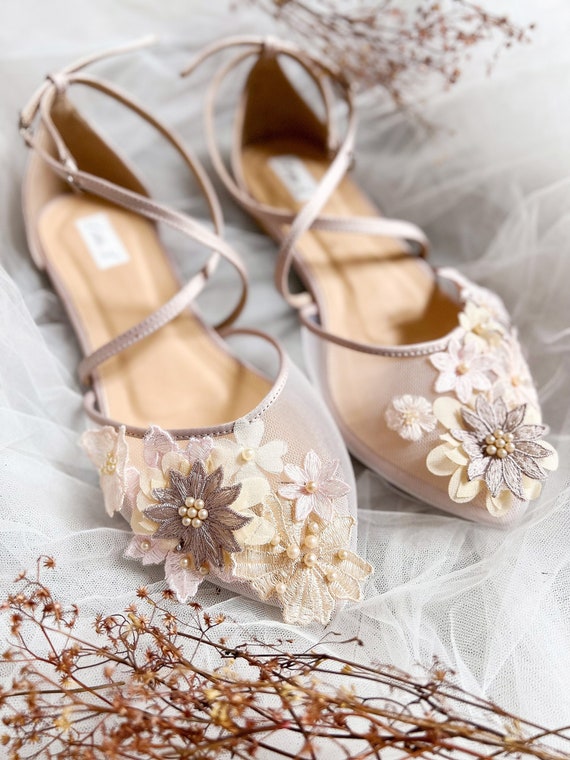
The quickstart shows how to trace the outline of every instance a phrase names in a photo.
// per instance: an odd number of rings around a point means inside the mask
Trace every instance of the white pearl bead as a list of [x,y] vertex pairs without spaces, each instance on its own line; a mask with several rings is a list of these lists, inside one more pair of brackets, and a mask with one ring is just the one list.
[[202,520],[203,520],[207,519],[208,515],[209,515],[208,510],[204,509],[200,509],[197,516]]
[[508,443],[512,442],[514,439],[514,437],[512,433],[507,433],[503,436],[504,438],[504,440]]
[[300,554],[300,550],[298,546],[294,545],[289,545],[291,546],[288,546],[286,551],[287,555],[290,559],[294,559],[298,558]]
[[184,569],[188,569],[190,566],[190,559],[185,556],[180,559],[180,567]]
[[502,429],[497,428],[493,433],[493,434],[495,437],[496,438],[502,438],[504,433]]
[[315,534],[319,532],[319,525],[316,521],[312,521],[308,524],[307,529],[309,533],[311,533]]
[[248,462],[253,460],[255,455],[255,451],[251,448],[246,448],[241,451],[241,457],[243,461]]
[[209,567],[206,565],[201,565],[199,569],[199,573],[202,575],[207,575],[209,572]]
[[186,527],[190,526],[192,522],[191,518],[189,516],[185,516],[182,520],[182,524]]
[[497,450],[496,446],[492,445],[488,445],[486,448],[486,452],[489,456],[493,456],[497,454]]
[[317,483],[313,481],[308,481],[305,485],[305,489],[307,493],[312,494],[316,492],[318,487]]
[[201,499],[196,499],[195,503],[194,504],[195,508],[199,511],[200,509],[204,508],[205,505],[203,500]]
[[185,501],[186,508],[187,507],[193,507],[195,502],[195,501],[194,497],[187,497]]
[[145,539],[141,543],[141,547],[142,551],[146,552],[147,551],[150,549],[151,545],[150,541]]
[[504,438],[498,438],[496,442],[497,449],[498,448],[504,448],[504,447],[506,444],[506,442]]
[[178,510],[178,514],[182,517],[186,516],[187,512],[187,507],[183,506],[181,506]]
[[308,567],[314,567],[316,564],[318,560],[317,556],[314,552],[310,552],[306,554],[305,554],[303,558],[303,563]]
[[193,528],[198,528],[202,526],[202,520],[201,520],[198,518],[193,518],[191,522]]
[[270,543],[272,546],[276,546],[279,544],[280,540],[279,536],[276,533],[272,538],[270,542]]
[[197,516],[198,514],[198,510],[194,507],[190,508],[189,508],[187,512],[188,517],[193,518]]
[[341,549],[337,552],[337,556],[339,560],[343,561],[347,559],[348,557],[348,551],[345,549]]
[[510,442],[508,442],[505,447],[505,449],[508,453],[512,453],[515,451],[516,447],[514,443]]
[[491,434],[488,434],[485,439],[486,443],[490,445],[495,444],[496,440],[495,436]]
[[335,582],[338,578],[338,572],[335,570],[331,570],[327,573],[326,577],[328,582],[330,583]]
[[280,595],[284,594],[286,590],[286,586],[284,582],[280,582],[275,585],[275,592],[279,595]]
[[501,448],[497,450],[497,457],[501,459],[502,459],[508,456],[508,452],[503,448]]
[[312,549],[316,548],[318,544],[318,538],[316,535],[312,534],[307,534],[305,537],[303,542],[305,547]]

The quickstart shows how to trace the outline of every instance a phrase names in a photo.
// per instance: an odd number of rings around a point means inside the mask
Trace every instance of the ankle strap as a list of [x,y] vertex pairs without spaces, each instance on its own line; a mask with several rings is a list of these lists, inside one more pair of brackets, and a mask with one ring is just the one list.
[[[356,128],[353,88],[340,69],[328,65],[291,43],[272,38],[244,36],[230,38],[213,43],[202,50],[182,73],[185,77],[209,57],[223,50],[236,48],[240,51],[214,75],[207,94],[205,110],[205,132],[212,163],[219,177],[233,197],[268,229],[288,225],[289,230],[281,245],[275,275],[276,287],[290,305],[298,309],[305,309],[313,300],[309,293],[292,293],[289,288],[289,278],[297,243],[308,230],[317,230],[394,237],[404,240],[411,245],[411,251],[427,257],[428,241],[422,230],[410,222],[380,217],[353,217],[330,215],[320,213],[336,188],[351,166]],[[215,111],[217,95],[223,82],[230,72],[248,59],[279,55],[297,61],[315,83],[323,101],[326,117],[327,147],[334,156],[327,170],[317,186],[312,197],[297,214],[260,203],[248,193],[243,182],[231,174],[223,160],[215,136]],[[234,157],[240,147],[245,95],[244,91],[235,122],[233,145]],[[335,112],[342,102],[347,107],[346,127],[343,139],[338,142]]]
[[[247,274],[239,256],[223,239],[223,217],[219,201],[208,177],[200,163],[185,147],[180,138],[123,91],[96,77],[80,72],[86,65],[120,53],[136,50],[151,43],[153,38],[145,38],[141,41],[85,58],[48,77],[45,82],[34,94],[20,115],[20,130],[27,145],[35,151],[57,176],[66,182],[74,191],[91,193],[155,222],[162,222],[183,233],[201,245],[212,250],[212,254],[202,268],[166,303],[151,315],[96,350],[80,363],[79,374],[82,382],[87,383],[98,365],[166,325],[191,304],[203,289],[216,269],[221,257],[230,262],[237,271],[241,282],[241,293],[237,304],[228,316],[215,326],[218,331],[233,324],[243,309],[247,298],[248,282]],[[85,85],[110,97],[124,105],[156,129],[177,151],[195,177],[207,202],[215,231],[213,232],[187,215],[176,211],[146,196],[79,169],[62,136],[58,131],[51,116],[51,111],[55,101],[73,84]],[[50,154],[37,138],[32,126],[37,119],[52,139],[58,158]]]

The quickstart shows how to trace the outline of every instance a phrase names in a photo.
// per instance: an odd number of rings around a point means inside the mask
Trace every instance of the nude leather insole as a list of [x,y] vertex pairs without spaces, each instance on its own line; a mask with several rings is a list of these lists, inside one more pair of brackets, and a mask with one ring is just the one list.
[[[365,235],[311,231],[303,236],[297,246],[302,276],[309,281],[317,296],[322,324],[331,332],[354,341],[390,346],[420,342],[442,337],[457,325],[458,311],[456,304],[436,287],[431,269],[422,261],[410,255],[401,241],[389,238]],[[242,173],[249,192],[260,202],[297,212],[306,199],[294,200],[300,172],[301,194],[310,186],[312,177],[315,185],[326,171],[328,163],[310,144],[295,140],[274,139],[247,145],[242,152]],[[380,213],[349,177],[345,177],[326,204],[323,213],[344,216],[375,216]],[[272,168],[272,163],[278,156],[294,156],[298,161],[294,173],[298,178],[288,179]],[[285,228],[276,236],[284,237]]]
[[[84,350],[92,351],[149,315],[175,294],[180,287],[161,245],[154,226],[147,220],[91,196],[66,194],[49,203],[42,213],[39,223],[39,235],[50,273],[74,318]],[[105,414],[128,425],[146,427],[152,423],[168,429],[214,426],[240,418],[257,405],[270,390],[270,382],[239,362],[190,310],[186,310],[169,324],[98,367],[97,397]],[[128,260],[105,269],[98,264],[76,222],[102,213],[126,252]]]

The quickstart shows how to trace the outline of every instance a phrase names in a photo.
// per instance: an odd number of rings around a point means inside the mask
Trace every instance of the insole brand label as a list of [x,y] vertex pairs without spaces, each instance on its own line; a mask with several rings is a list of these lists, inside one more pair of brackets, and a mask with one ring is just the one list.
[[101,212],[84,216],[74,222],[97,268],[101,270],[109,269],[130,262],[130,256],[114,228],[107,214]]
[[307,169],[302,160],[292,155],[282,155],[271,158],[268,162],[270,167],[297,202],[306,202],[311,198],[315,191],[317,186],[317,182]]

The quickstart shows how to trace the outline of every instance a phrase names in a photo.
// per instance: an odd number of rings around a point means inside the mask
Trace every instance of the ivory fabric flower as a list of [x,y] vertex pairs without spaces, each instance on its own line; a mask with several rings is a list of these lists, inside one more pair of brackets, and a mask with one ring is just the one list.
[[465,340],[468,343],[473,342],[480,348],[484,350],[490,346],[494,346],[498,345],[504,332],[504,328],[492,315],[485,306],[479,306],[469,300],[465,306],[464,310],[459,314],[459,320],[461,327],[466,331]]
[[254,509],[258,506],[262,509],[258,510],[263,513],[263,503],[271,492],[271,488],[266,478],[254,477],[241,481],[241,489],[239,495],[232,504],[232,510],[249,519],[248,523],[241,528],[235,531],[235,537],[241,546],[250,545],[261,545],[270,542],[275,533],[275,525],[262,514],[258,514]]
[[331,519],[334,511],[335,501],[349,493],[350,487],[344,481],[337,477],[340,464],[338,460],[333,460],[323,463],[315,451],[311,450],[306,455],[304,459],[304,469],[298,466],[290,464],[285,465],[285,474],[294,482],[281,484],[278,490],[280,496],[295,502],[295,520],[304,520],[312,511],[326,521]]
[[283,618],[286,623],[303,625],[318,622],[324,625],[330,621],[337,600],[348,599],[358,601],[362,595],[362,583],[374,572],[371,565],[347,548],[350,544],[350,535],[355,522],[351,516],[335,514],[327,523],[315,520],[300,522],[292,519],[292,507],[273,496],[267,502],[272,511],[277,529],[277,543],[264,547],[250,547],[232,557],[235,577],[249,580],[262,599],[275,597],[283,608]]
[[179,469],[180,460],[185,460],[189,466],[197,460],[205,461],[209,456],[213,447],[213,440],[210,435],[199,438],[193,437],[188,439],[185,446],[181,448],[171,434],[157,426],[152,425],[146,433],[143,442],[143,456],[146,464],[152,468],[161,467],[164,471],[171,468]]
[[448,493],[451,499],[458,503],[470,502],[480,494],[484,494],[486,507],[491,514],[500,515],[516,504],[537,498],[541,490],[541,484],[547,474],[558,467],[557,454],[550,444],[540,438],[546,429],[540,424],[538,410],[523,404],[508,411],[502,399],[490,404],[482,395],[478,395],[474,407],[464,407],[452,398],[444,397],[434,402],[434,413],[448,431],[439,437],[444,442],[429,453],[426,462],[427,469],[436,475],[449,477]]
[[153,489],[153,497],[158,503],[146,509],[144,516],[160,524],[153,535],[154,539],[177,539],[179,551],[190,553],[197,568],[210,562],[217,567],[223,566],[223,552],[239,552],[241,548],[233,533],[248,523],[251,518],[239,514],[228,508],[239,496],[241,485],[222,487],[223,471],[221,466],[208,476],[201,461],[197,459],[187,477],[172,469],[169,473],[169,487]]
[[498,377],[492,388],[492,400],[502,397],[509,406],[513,406],[528,403],[538,408],[539,404],[536,390],[527,364],[524,358],[516,337],[516,331],[507,339],[503,340],[496,353],[496,366],[495,371]]
[[480,353],[477,346],[473,343],[462,343],[456,338],[451,338],[447,350],[433,354],[430,358],[430,362],[440,373],[435,384],[435,389],[439,394],[454,391],[461,402],[468,403],[475,391],[488,391],[491,387],[491,380],[488,374],[493,368],[494,364],[493,357],[489,354]]
[[471,302],[476,306],[484,309],[490,315],[491,319],[506,327],[510,326],[510,317],[506,308],[501,298],[492,291],[484,287],[469,283],[469,285],[461,291],[461,296],[464,302]]
[[252,477],[261,475],[263,471],[274,473],[280,473],[283,469],[283,457],[287,450],[287,443],[278,439],[261,444],[264,434],[264,421],[260,418],[250,421],[243,417],[234,424],[233,433],[233,438],[221,438],[216,441],[212,456],[215,465],[223,466],[225,474],[229,478],[238,473],[240,478]]
[[406,394],[392,398],[390,406],[386,409],[385,417],[388,428],[398,433],[404,439],[412,441],[420,441],[424,433],[433,431],[438,423],[432,412],[431,403],[424,397]]
[[83,433],[80,440],[80,444],[99,472],[100,484],[104,497],[104,502],[107,513],[111,516],[122,507],[127,490],[127,475],[128,449],[125,434],[125,426],[121,426],[118,430],[111,426],[106,426],[96,430],[89,430]]

